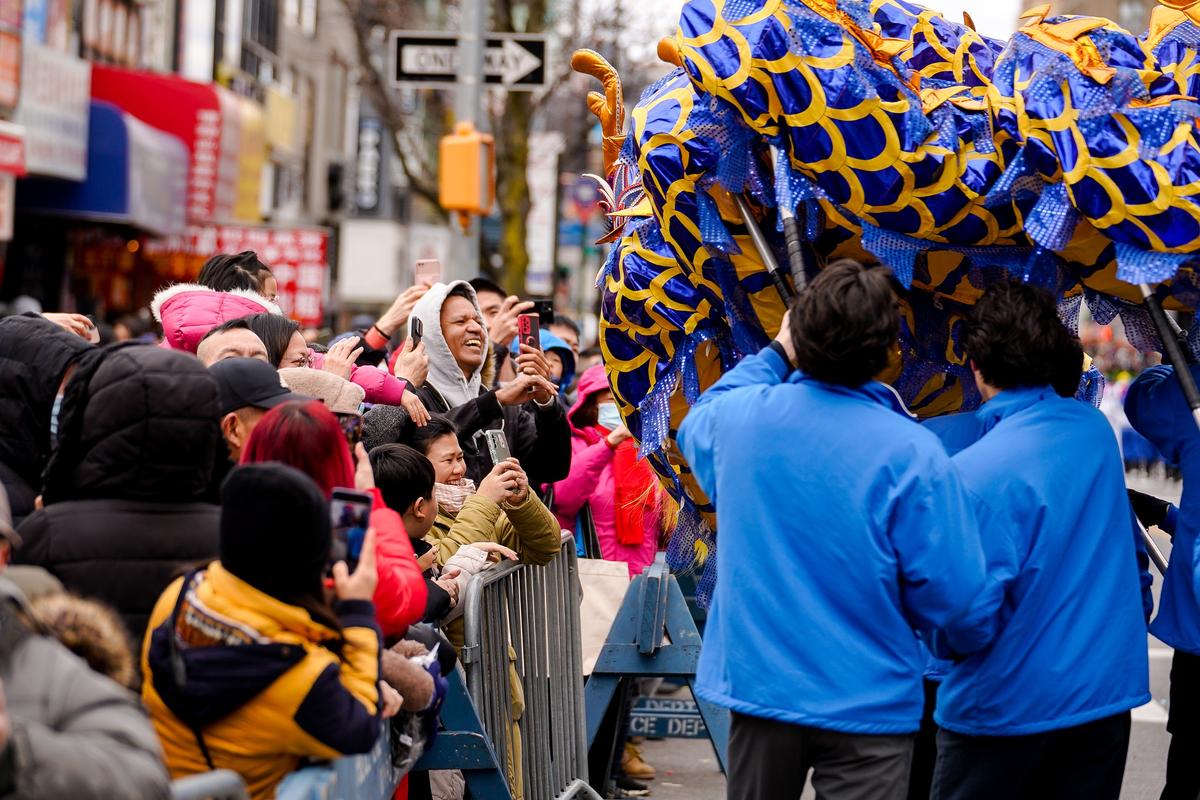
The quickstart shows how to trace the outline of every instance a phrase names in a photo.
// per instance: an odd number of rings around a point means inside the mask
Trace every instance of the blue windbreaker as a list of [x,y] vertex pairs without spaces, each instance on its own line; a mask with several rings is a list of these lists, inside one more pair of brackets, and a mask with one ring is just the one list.
[[949,414],[922,420],[922,425],[936,435],[949,455],[953,456],[977,442],[983,434],[982,422],[976,412],[960,412],[962,413]]
[[1149,701],[1146,626],[1151,601],[1145,551],[1125,491],[1122,462],[1109,424],[1095,408],[1076,400],[1060,398],[1050,387],[1004,390],[977,411],[984,436],[952,458],[977,509],[990,576],[1003,591],[982,594],[979,605],[994,614],[995,638],[989,646],[955,665],[941,684],[935,718],[941,726],[961,734],[997,736],[1030,734],[1074,726],[1136,707]]
[[[974,412],[963,412],[929,418],[921,421],[922,426],[936,435],[949,455],[952,456],[978,441],[982,433],[980,420]],[[954,662],[950,659],[942,659],[930,654],[924,669],[925,679],[940,683],[948,672]]]
[[892,389],[874,381],[857,388],[830,385],[791,371],[779,353],[769,349],[745,359],[699,398],[679,429],[678,442],[701,487],[716,504],[718,521],[718,577],[698,669],[697,692],[706,699],[744,714],[838,731],[871,734],[902,734],[917,731],[923,707],[921,674],[927,655],[913,630],[942,627],[964,652],[984,645],[977,632],[984,621],[966,617],[985,582],[985,561],[973,515],[955,470],[936,438],[904,413]]
[[[1200,530],[1200,435],[1170,366],[1158,366],[1146,370],[1130,385],[1125,402],[1126,414],[1133,428],[1152,442],[1164,457],[1181,468],[1184,480],[1182,498],[1173,536],[1170,560],[1162,588],[1159,611],[1149,630],[1166,644],[1189,653],[1200,655],[1200,569],[1197,537]],[[1200,379],[1200,367],[1192,366],[1193,375]]]

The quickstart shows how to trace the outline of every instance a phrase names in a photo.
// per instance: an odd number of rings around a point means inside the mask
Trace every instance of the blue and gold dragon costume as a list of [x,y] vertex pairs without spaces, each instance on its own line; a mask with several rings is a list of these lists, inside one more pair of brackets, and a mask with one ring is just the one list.
[[[578,51],[572,66],[600,79],[606,91],[589,95],[588,106],[601,120],[612,224],[610,255],[598,278],[602,296],[600,342],[612,390],[631,432],[681,511],[667,554],[673,569],[702,566],[701,600],[715,581],[713,511],[674,445],[674,432],[699,394],[744,355],[765,346],[777,332],[786,306],[750,237],[735,196],[745,198],[780,262],[786,264],[781,213],[794,214],[802,227],[810,270],[843,255],[886,264],[906,287],[899,363],[888,379],[919,417],[971,409],[980,402],[957,336],[965,310],[991,282],[1017,277],[1055,291],[1065,320],[1075,323],[1082,302],[1102,324],[1120,315],[1134,345],[1161,348],[1142,306],[1136,284],[1155,283],[1170,308],[1200,306],[1200,92],[1200,1],[1160,4],[1140,38],[1101,18],[1050,16],[1048,5],[1030,11],[1007,44],[904,0],[688,0],[675,36],[660,43],[659,56],[676,68],[647,89],[631,112],[628,134],[619,78],[600,55]],[[1085,374],[1081,392],[1096,394],[1103,380]],[[1200,351],[1200,327],[1190,332],[1194,350]]]

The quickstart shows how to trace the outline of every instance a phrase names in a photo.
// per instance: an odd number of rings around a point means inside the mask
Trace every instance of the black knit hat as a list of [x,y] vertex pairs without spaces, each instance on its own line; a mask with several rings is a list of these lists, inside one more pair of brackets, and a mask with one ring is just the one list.
[[220,527],[220,561],[227,570],[266,594],[293,605],[305,605],[322,597],[322,581],[330,556],[332,538],[328,503],[312,479],[295,468],[277,463],[270,462],[237,466],[226,480],[221,490],[222,508]]

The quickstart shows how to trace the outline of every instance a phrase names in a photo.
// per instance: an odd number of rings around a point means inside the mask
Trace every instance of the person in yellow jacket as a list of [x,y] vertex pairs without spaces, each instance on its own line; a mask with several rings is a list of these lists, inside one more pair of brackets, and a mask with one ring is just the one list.
[[[522,562],[537,566],[548,564],[562,549],[562,533],[558,521],[531,489],[528,477],[514,458],[494,466],[477,488],[466,476],[466,460],[454,425],[444,418],[435,416],[424,427],[415,429],[406,442],[430,459],[434,467],[436,482],[434,488],[437,516],[425,540],[437,549],[437,562],[444,565],[463,545],[494,542],[515,551]],[[524,712],[525,704],[522,683],[514,664],[510,662],[511,710],[512,725],[509,733],[507,773],[514,800],[524,798],[521,769],[521,738],[518,723]],[[446,637],[459,649],[463,646],[463,621],[460,617],[445,628]],[[516,656],[510,645],[510,661],[515,662]]]
[[289,466],[269,463],[237,467],[223,486],[219,560],[176,581],[158,599],[142,649],[143,702],[150,714],[173,779],[211,769],[227,768],[242,774],[254,799],[274,797],[277,784],[306,758],[327,759],[370,751],[382,733],[378,680],[380,637],[371,600],[377,582],[373,531],[368,532],[357,569],[351,575],[343,562],[332,567],[336,602],[328,604],[324,580],[331,551],[331,529],[327,502],[310,478]]

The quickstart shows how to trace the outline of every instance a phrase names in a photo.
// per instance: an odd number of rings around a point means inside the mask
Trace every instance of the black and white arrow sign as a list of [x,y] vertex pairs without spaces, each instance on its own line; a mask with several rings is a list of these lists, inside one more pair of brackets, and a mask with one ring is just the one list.
[[[457,82],[458,56],[458,36],[451,32],[393,31],[391,37],[391,53],[393,66],[393,86],[453,87]],[[546,40],[544,36],[517,34],[493,34],[488,37],[484,54],[484,83],[503,86],[512,90],[535,90],[547,84],[546,56]]]

